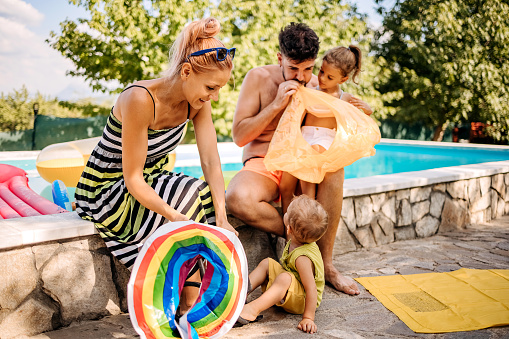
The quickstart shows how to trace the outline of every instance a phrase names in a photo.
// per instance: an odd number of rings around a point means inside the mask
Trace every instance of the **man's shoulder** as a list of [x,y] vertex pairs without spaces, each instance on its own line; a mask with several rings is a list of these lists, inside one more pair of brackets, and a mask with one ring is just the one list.
[[264,65],[266,66],[262,66],[251,69],[246,75],[246,77],[248,77],[254,80],[263,81],[272,80],[277,73],[279,66],[275,65]]

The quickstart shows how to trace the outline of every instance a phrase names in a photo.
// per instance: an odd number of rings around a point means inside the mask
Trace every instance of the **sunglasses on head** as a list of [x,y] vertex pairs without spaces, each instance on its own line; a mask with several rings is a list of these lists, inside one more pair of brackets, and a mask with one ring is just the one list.
[[217,61],[221,61],[225,60],[228,55],[229,54],[232,60],[234,59],[236,48],[226,49],[228,48],[222,47],[218,47],[214,48],[206,49],[191,53],[186,59],[189,59],[189,57],[194,56],[199,56],[208,53],[216,51],[216,57]]

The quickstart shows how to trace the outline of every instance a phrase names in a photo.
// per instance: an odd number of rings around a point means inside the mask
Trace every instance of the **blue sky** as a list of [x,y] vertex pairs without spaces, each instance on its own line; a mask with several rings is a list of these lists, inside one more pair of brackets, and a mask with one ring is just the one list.
[[[103,94],[93,93],[84,79],[76,77],[66,76],[66,71],[74,69],[73,64],[45,42],[49,37],[49,31],[59,31],[59,23],[67,18],[72,20],[81,17],[88,17],[88,13],[83,8],[72,5],[66,0],[0,0],[0,93],[6,94],[25,85],[32,94],[39,92],[47,96],[54,97],[64,100],[73,100],[90,96],[102,96]],[[382,20],[374,11],[374,0],[350,1],[356,3],[359,12],[368,13],[371,23],[376,24]]]

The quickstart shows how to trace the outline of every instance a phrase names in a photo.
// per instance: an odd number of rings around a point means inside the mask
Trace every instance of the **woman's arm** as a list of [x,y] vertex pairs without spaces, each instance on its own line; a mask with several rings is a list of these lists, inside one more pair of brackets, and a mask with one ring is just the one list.
[[194,127],[198,150],[200,155],[201,166],[204,174],[205,180],[210,188],[216,216],[216,222],[217,226],[224,228],[238,235],[238,233],[229,223],[226,216],[225,199],[225,188],[223,175],[222,173],[220,160],[217,148],[217,138],[211,115],[211,107],[210,102],[205,104],[193,118]]
[[303,255],[297,258],[295,264],[306,294],[305,303],[305,309],[298,327],[298,329],[308,333],[314,333],[317,331],[317,327],[314,321],[317,302],[317,289],[314,277],[314,266],[311,260],[307,256]]
[[121,113],[122,125],[122,162],[124,178],[126,186],[129,192],[140,204],[171,221],[176,221],[189,220],[186,216],[178,212],[170,206],[159,196],[155,190],[146,183],[143,174],[144,165],[147,157],[148,139],[148,129],[150,124],[154,118],[153,105],[152,100],[146,91],[142,89],[134,88],[123,94],[126,95],[117,102],[117,106]]

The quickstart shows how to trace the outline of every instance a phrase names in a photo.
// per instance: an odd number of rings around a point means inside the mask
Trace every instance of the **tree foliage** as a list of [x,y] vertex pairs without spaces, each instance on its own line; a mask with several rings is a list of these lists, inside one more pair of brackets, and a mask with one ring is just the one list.
[[1,93],[0,98],[0,132],[11,131],[19,131],[33,128],[34,114],[34,104],[38,103],[38,114],[52,116],[61,118],[65,117],[74,118],[82,118],[108,114],[111,107],[106,103],[99,105],[92,102],[92,99],[86,98],[76,102],[60,101],[58,99],[46,97],[38,93],[31,96],[26,87],[22,86],[19,90],[15,89],[11,92],[6,94]]
[[229,135],[240,86],[247,71],[252,68],[277,62],[278,35],[281,28],[293,21],[306,23],[316,31],[321,41],[321,54],[332,47],[354,43],[360,46],[365,55],[361,85],[348,89],[360,95],[381,113],[382,103],[379,95],[373,88],[371,80],[378,71],[367,52],[373,35],[367,28],[365,17],[355,12],[349,5],[333,0],[269,0],[265,1],[211,0],[168,0],[164,1],[154,0],[136,1],[70,0],[76,5],[85,7],[91,14],[90,19],[67,20],[61,23],[61,33],[51,32],[50,45],[76,64],[76,71],[68,71],[71,75],[82,76],[89,80],[95,90],[108,91],[107,83],[118,83],[115,93],[134,81],[158,77],[167,67],[169,48],[182,28],[191,21],[208,16],[215,16],[222,24],[221,40],[229,47],[237,47],[232,80],[228,87],[221,91],[219,103],[213,103],[213,117],[218,135]]
[[[385,104],[395,115],[398,119],[405,121],[421,121],[430,126],[436,126],[438,132],[448,123],[460,123],[477,121],[484,122],[492,127],[488,130],[496,140],[508,140],[509,124],[509,28],[509,1],[489,0],[396,0],[394,8],[384,11],[382,6],[380,11],[384,14],[383,27],[378,37],[379,44],[373,45],[383,71],[379,81],[375,87],[383,94]],[[384,0],[376,0],[380,4]]]

